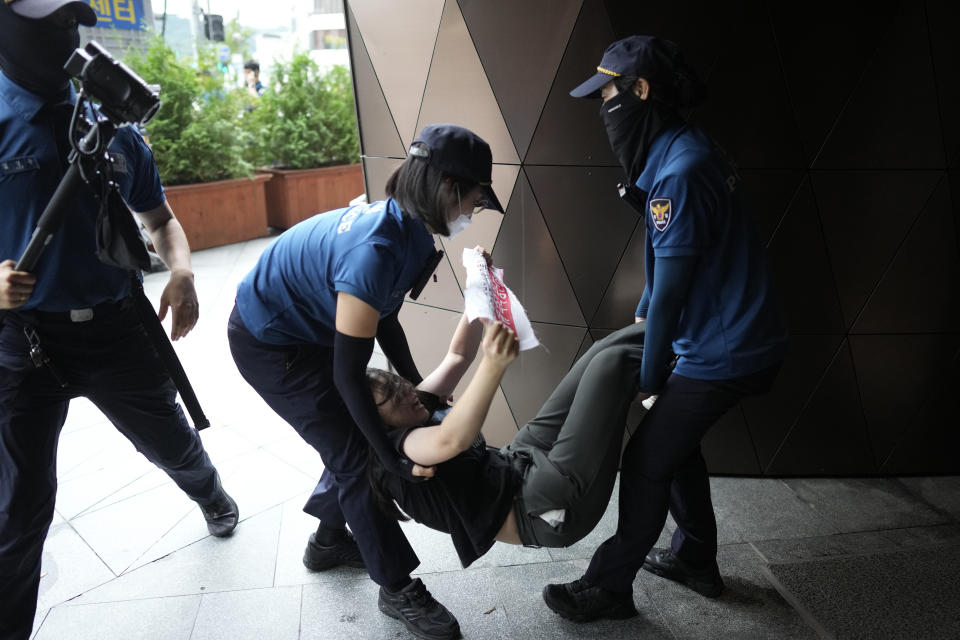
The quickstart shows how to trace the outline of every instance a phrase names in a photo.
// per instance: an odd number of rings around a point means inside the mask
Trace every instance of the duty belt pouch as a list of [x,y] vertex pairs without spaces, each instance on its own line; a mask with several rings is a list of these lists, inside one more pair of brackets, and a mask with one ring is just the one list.
[[129,210],[115,187],[109,187],[105,197],[101,198],[101,206],[96,225],[97,256],[101,262],[115,267],[149,271],[151,266],[150,259],[138,228]]

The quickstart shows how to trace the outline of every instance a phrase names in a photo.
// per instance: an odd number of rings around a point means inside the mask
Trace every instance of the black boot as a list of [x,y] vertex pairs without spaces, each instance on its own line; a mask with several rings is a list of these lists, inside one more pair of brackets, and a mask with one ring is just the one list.
[[643,568],[654,574],[685,585],[696,592],[709,598],[714,598],[720,595],[724,588],[724,583],[715,560],[707,567],[700,569],[692,567],[681,559],[669,548],[654,548],[647,554]]
[[321,523],[315,533],[310,534],[303,558],[304,566],[312,571],[323,571],[339,566],[346,566],[356,568],[365,569],[365,564],[357,544],[352,534],[345,529],[337,530],[327,528]]
[[206,521],[209,533],[216,537],[226,537],[232,534],[239,522],[239,513],[237,504],[222,488],[216,498],[206,505],[199,505]]
[[419,578],[411,581],[409,585],[393,593],[381,586],[379,591],[378,606],[383,613],[402,622],[411,633],[426,640],[454,640],[461,637],[461,631],[457,620],[443,605],[434,599]]
[[633,600],[632,592],[620,592],[612,591],[593,585],[582,578],[569,583],[561,584],[550,584],[543,588],[542,596],[548,607],[556,613],[565,618],[577,623],[588,622],[599,618],[612,619],[624,619],[638,615]]

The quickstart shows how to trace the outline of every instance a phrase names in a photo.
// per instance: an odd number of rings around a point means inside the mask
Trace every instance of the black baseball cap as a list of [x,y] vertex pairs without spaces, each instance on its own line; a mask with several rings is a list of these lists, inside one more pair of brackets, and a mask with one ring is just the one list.
[[492,188],[492,154],[489,146],[484,140],[468,129],[452,124],[431,124],[423,128],[412,144],[409,150],[409,155],[423,158],[432,166],[446,173],[475,182],[480,185],[489,204],[486,208],[504,213],[504,211]]
[[570,92],[571,96],[581,98],[599,98],[601,88],[616,77],[642,77],[653,83],[673,85],[677,69],[676,64],[679,57],[679,50],[677,45],[671,41],[652,36],[634,35],[615,42],[607,47],[595,74]]
[[0,0],[7,4],[12,11],[22,17],[33,19],[42,19],[49,16],[62,7],[69,6],[80,24],[87,26],[94,26],[97,21],[97,16],[88,2],[76,0]]

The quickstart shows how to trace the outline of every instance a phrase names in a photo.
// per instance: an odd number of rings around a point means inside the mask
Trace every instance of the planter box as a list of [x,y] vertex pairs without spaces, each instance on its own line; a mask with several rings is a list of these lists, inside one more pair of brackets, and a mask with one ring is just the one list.
[[268,174],[258,174],[250,178],[245,178],[187,185],[180,185],[165,188],[166,197],[174,213],[184,228],[192,251],[244,241],[268,235],[267,224],[265,186],[272,177]]
[[329,210],[348,206],[348,202],[364,192],[361,164],[355,164],[300,170],[284,170],[272,169],[268,170],[273,176],[266,186],[267,210],[267,221],[270,226],[286,229],[307,218]]

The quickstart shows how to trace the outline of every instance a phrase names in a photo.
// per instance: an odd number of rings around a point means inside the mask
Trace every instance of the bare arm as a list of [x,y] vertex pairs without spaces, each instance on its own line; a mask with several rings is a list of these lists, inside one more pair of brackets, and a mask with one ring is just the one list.
[[516,336],[500,322],[488,324],[483,337],[483,358],[467,389],[440,425],[415,429],[405,438],[403,446],[405,454],[420,465],[434,465],[452,458],[469,447],[476,438],[480,431],[499,384],[508,366],[518,355],[518,342]]
[[153,245],[160,257],[170,269],[169,280],[161,296],[158,318],[162,321],[166,316],[168,309],[173,308],[173,317],[171,331],[171,339],[176,340],[188,334],[197,323],[199,316],[199,305],[194,284],[194,276],[191,266],[189,245],[182,227],[174,215],[167,201],[147,212],[137,212],[137,215],[144,224],[151,237]]
[[466,315],[462,315],[450,344],[448,351],[438,367],[425,378],[416,388],[432,393],[443,398],[449,397],[473,361],[475,357],[483,336],[482,323],[478,321],[471,323],[467,321]]

